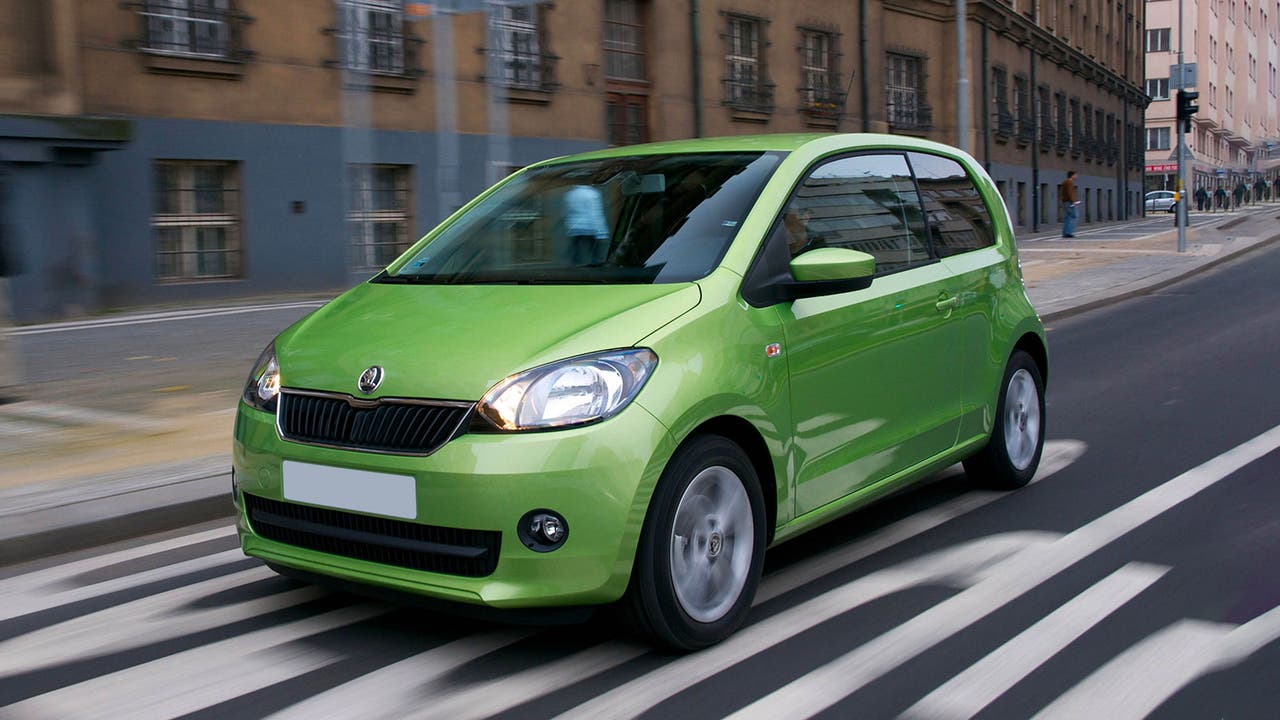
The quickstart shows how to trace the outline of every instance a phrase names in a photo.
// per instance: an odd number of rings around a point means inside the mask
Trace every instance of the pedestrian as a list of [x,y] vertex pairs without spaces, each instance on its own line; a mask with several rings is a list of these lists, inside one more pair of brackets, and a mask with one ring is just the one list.
[[1074,179],[1077,172],[1073,170],[1068,172],[1066,178],[1059,188],[1059,202],[1063,209],[1063,238],[1072,238],[1076,229],[1079,203]]
[[1236,186],[1233,194],[1234,208],[1239,208],[1244,201],[1247,189],[1243,181],[1241,179]]
[[1253,191],[1254,189],[1253,196],[1255,202],[1261,202],[1265,199],[1266,184],[1265,180],[1260,177],[1254,183]]
[[569,262],[576,266],[589,266],[598,265],[604,262],[609,250],[609,230],[603,207],[601,193],[591,185],[576,185],[567,191],[565,195],[564,221],[569,242]]
[[1201,186],[1195,191],[1194,195],[1197,211],[1202,212],[1205,210],[1209,202],[1209,194],[1203,186]]
[[1225,211],[1227,209],[1228,201],[1228,195],[1224,187],[1220,185],[1215,192],[1216,204],[1218,209]]

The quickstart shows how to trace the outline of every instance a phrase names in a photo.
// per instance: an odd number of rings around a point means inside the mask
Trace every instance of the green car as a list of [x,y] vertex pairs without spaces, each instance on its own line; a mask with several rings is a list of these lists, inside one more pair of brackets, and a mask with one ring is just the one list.
[[495,608],[569,608],[616,603],[640,631],[659,644],[688,650],[719,642],[745,621],[760,579],[765,549],[963,460],[968,473],[988,485],[1014,489],[1033,478],[1042,452],[1047,354],[1043,326],[1026,296],[1009,217],[991,179],[969,155],[945,145],[889,135],[779,135],[682,141],[611,149],[543,162],[512,175],[457,212],[384,270],[287,329],[262,353],[247,382],[235,427],[233,489],[243,550],[284,573]]

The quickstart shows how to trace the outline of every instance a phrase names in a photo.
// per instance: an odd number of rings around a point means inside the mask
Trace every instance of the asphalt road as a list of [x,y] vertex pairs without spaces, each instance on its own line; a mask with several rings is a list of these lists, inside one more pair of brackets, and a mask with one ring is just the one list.
[[619,634],[607,617],[570,627],[526,628],[470,621],[333,594],[280,578],[239,554],[229,529],[210,526],[0,571],[0,718],[183,717],[530,717],[1110,718],[1276,718],[1280,704],[1280,572],[1280,483],[1280,304],[1275,303],[1280,249],[1271,248],[1155,294],[1056,323],[1052,328],[1047,465],[1035,484],[1009,495],[976,490],[955,474],[774,549],[749,626],[721,646],[683,658],[653,652]]

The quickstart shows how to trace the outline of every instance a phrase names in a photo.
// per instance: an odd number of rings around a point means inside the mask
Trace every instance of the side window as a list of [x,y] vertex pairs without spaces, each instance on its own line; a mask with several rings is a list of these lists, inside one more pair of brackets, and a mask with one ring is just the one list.
[[956,160],[928,154],[911,152],[909,158],[917,179],[925,210],[929,220],[934,250],[940,258],[994,245],[994,231],[991,216],[978,190],[961,165]]
[[875,257],[877,273],[888,272],[928,262],[930,258],[925,241],[925,225],[921,206],[905,157],[899,154],[861,155],[837,159],[818,166],[801,184],[784,212],[783,223],[792,257],[816,247],[839,247],[865,252]]

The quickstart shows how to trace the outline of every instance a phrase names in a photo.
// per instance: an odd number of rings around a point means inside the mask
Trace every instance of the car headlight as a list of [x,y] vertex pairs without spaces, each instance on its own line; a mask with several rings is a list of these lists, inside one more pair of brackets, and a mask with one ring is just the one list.
[[635,398],[656,366],[658,357],[648,348],[609,351],[567,359],[515,374],[503,380],[486,393],[477,406],[477,412],[497,429],[510,431],[567,427],[605,420],[620,412]]
[[273,342],[266,347],[259,357],[248,378],[243,394],[243,400],[252,407],[267,412],[275,413],[280,389],[280,371]]

